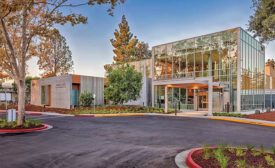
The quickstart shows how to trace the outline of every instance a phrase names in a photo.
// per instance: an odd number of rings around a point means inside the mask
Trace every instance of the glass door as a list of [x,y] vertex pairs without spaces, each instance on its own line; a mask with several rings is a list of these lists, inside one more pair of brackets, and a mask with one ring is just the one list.
[[208,93],[204,91],[199,91],[198,94],[198,110],[201,111],[207,111],[208,109]]

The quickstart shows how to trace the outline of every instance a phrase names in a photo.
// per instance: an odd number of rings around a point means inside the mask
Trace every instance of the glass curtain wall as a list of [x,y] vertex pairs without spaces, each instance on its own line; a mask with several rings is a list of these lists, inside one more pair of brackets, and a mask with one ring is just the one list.
[[241,86],[241,110],[260,109],[264,108],[264,86],[265,64],[265,57],[264,46],[263,46],[256,40],[246,32],[243,30],[241,30],[240,46],[241,48],[241,75],[242,79]]
[[[232,107],[232,110],[236,109],[236,101],[237,79],[237,65],[238,35],[240,30],[241,29],[237,28],[202,36],[184,40],[172,43],[160,45],[153,48],[154,54],[154,76],[153,76],[155,80],[166,80],[184,78],[195,78],[213,76],[213,82],[224,82],[226,86],[230,93],[230,103]],[[157,99],[155,99],[155,103],[157,103]]]
[[[191,94],[189,93],[188,95],[188,90],[189,92],[191,91],[185,88],[168,88],[168,107],[171,109],[175,109],[175,108],[183,110],[184,109],[194,109],[193,102],[193,101],[190,97],[192,93]],[[164,108],[165,102],[165,87],[163,86],[155,86],[154,95],[155,96],[154,98],[155,102],[154,107],[163,108]]]

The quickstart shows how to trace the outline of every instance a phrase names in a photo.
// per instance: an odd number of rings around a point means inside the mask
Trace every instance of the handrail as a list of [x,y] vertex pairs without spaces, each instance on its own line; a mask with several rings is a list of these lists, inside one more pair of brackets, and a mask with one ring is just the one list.
[[[231,70],[228,68],[225,69],[221,69],[209,70],[198,71],[186,72],[179,72],[172,74],[168,74],[157,76],[154,77],[155,80],[163,80],[172,79],[189,78],[204,77],[213,76],[217,76],[215,75],[217,72],[218,76],[226,77],[224,76],[229,76],[227,72]],[[235,76],[236,74],[237,73],[233,71],[232,76]],[[210,74],[212,75],[209,75]]]

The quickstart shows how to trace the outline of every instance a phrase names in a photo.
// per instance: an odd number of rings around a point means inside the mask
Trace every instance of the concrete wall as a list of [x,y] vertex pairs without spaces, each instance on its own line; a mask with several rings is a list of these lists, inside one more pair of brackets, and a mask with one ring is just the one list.
[[95,103],[98,105],[100,105],[104,104],[104,78],[100,77],[81,76],[80,76],[80,94],[86,91],[92,93],[96,95],[96,99]]
[[49,86],[51,87],[50,96],[51,104],[50,102],[50,107],[65,108],[69,109],[71,100],[70,100],[71,82],[71,75],[62,75],[62,76],[46,78],[41,79],[32,81],[31,92],[31,104],[36,105],[42,105],[41,102],[41,87],[44,86]]

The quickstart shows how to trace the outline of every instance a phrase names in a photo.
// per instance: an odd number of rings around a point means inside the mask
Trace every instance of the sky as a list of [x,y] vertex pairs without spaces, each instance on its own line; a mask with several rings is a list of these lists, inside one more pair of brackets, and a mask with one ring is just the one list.
[[[114,54],[110,39],[114,37],[114,32],[121,20],[122,15],[125,15],[130,27],[130,31],[141,41],[148,43],[150,47],[161,44],[210,33],[236,27],[241,27],[246,30],[248,24],[249,16],[253,14],[252,4],[252,0],[127,0],[124,4],[117,6],[114,12],[114,16],[110,16],[106,11],[109,5],[93,6],[86,6],[72,9],[72,11],[82,14],[88,17],[88,24],[74,26],[68,25],[58,27],[61,33],[66,39],[72,53],[74,64],[74,69],[73,73],[82,75],[97,76],[103,77],[105,73],[103,65],[112,63]],[[37,59],[32,59],[29,63],[29,75],[38,76],[40,73],[36,64]],[[275,57],[275,41],[266,45],[266,59]]]

